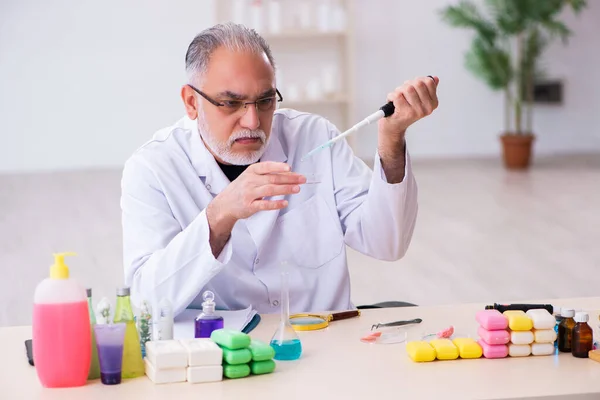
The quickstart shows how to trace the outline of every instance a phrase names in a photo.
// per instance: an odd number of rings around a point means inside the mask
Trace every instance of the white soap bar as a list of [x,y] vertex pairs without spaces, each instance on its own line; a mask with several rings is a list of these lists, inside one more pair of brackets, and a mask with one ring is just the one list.
[[542,330],[543,329],[554,329],[556,322],[556,318],[552,315],[545,309],[531,309],[525,313],[532,319],[533,323],[533,328]]
[[145,367],[145,372],[148,377],[153,383],[157,384],[161,384],[181,382],[185,382],[187,377],[186,368],[178,368],[158,370],[147,358],[144,359]]
[[188,365],[188,356],[187,351],[178,340],[158,340],[156,341],[150,341],[146,342],[146,358],[148,358],[154,367],[159,370],[175,368],[186,368]]
[[222,365],[222,356],[223,358],[222,349],[217,344],[210,339],[206,338],[197,338],[195,339],[184,339],[180,340],[181,344],[185,348],[188,355],[188,366],[192,367],[201,366],[211,366]]
[[527,345],[533,343],[534,339],[534,335],[532,331],[511,331],[510,335],[511,335],[510,341],[514,344],[519,345]]
[[187,381],[191,383],[201,383],[221,381],[223,378],[223,369],[222,365],[214,365],[210,366],[205,366],[187,367]]
[[535,343],[531,345],[531,351],[534,356],[552,355],[555,351],[555,346],[551,343]]
[[508,347],[509,347],[509,355],[512,357],[522,357],[529,356],[531,353],[531,346],[528,344],[522,344],[522,345],[510,343]]
[[534,341],[537,343],[553,343],[557,340],[557,336],[556,332],[552,329],[545,329],[543,330],[534,330]]

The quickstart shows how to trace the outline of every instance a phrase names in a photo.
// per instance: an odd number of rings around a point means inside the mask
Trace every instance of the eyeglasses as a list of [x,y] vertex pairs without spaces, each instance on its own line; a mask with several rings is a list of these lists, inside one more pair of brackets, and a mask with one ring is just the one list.
[[246,109],[248,105],[255,105],[255,107],[258,112],[267,112],[272,110],[276,102],[282,102],[283,98],[278,89],[275,88],[276,94],[271,96],[259,99],[253,102],[246,102],[241,100],[227,99],[220,102],[213,99],[193,86],[188,84],[189,87],[191,88],[209,102],[218,107],[223,107],[224,111],[229,114],[233,114],[242,109]]

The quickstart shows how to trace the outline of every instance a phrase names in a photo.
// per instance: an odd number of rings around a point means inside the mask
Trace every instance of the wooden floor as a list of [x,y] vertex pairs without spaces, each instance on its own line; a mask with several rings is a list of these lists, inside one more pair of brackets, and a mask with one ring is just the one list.
[[[403,300],[423,305],[468,302],[495,302],[554,297],[598,296],[600,292],[600,155],[539,159],[529,173],[508,173],[494,160],[419,161],[414,163],[420,194],[420,209],[418,223],[410,250],[403,260],[393,263],[379,262],[349,250],[354,303],[361,304],[390,300]],[[95,302],[102,296],[114,297],[114,288],[123,282],[119,201],[120,187],[120,171],[80,171],[67,173],[0,176],[0,326],[30,324],[33,295],[36,284],[47,276],[54,251],[76,251],[79,255],[70,261],[72,276],[93,287]]]

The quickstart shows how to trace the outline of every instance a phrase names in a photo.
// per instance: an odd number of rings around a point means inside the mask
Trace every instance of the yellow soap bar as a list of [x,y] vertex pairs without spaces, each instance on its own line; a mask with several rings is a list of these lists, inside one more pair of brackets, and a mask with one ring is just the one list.
[[412,341],[407,343],[406,347],[407,353],[412,360],[416,362],[427,362],[432,361],[436,359],[436,351],[428,342],[424,341]]
[[430,341],[430,345],[434,348],[436,352],[436,356],[438,360],[453,360],[458,358],[459,354],[459,350],[450,339],[444,338],[439,339],[435,339]]
[[452,342],[458,349],[460,358],[467,359],[474,359],[482,357],[483,351],[482,347],[472,338],[455,338]]
[[509,328],[514,331],[527,331],[533,329],[533,321],[526,313],[521,310],[508,310],[503,313],[507,318],[509,322]]

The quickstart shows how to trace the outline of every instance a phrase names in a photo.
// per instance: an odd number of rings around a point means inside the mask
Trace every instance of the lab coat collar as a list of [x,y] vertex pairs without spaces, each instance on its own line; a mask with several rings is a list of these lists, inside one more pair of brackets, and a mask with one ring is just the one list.
[[[191,130],[190,141],[190,160],[200,178],[204,178],[205,185],[210,192],[216,195],[220,193],[230,182],[221,169],[201,138],[198,130],[197,121],[184,116],[184,128]],[[279,131],[272,129],[265,152],[259,161],[268,161],[287,162],[287,156],[279,139]]]

